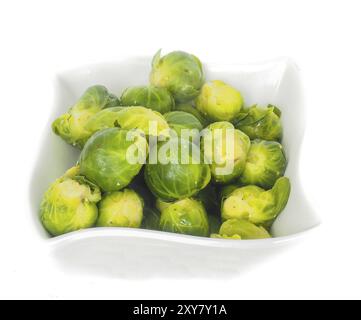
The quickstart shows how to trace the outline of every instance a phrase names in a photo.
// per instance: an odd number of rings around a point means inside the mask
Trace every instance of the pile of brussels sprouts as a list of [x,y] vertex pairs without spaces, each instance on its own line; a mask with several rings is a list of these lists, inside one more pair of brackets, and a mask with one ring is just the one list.
[[[89,88],[69,110],[54,121],[52,130],[66,142],[81,150],[77,164],[54,182],[45,193],[40,206],[40,218],[43,225],[52,237],[86,228],[97,227],[124,227],[149,229],[197,236],[228,239],[258,239],[271,237],[270,230],[273,222],[286,206],[290,192],[290,181],[284,175],[287,162],[281,142],[282,137],[281,112],[276,106],[261,107],[257,105],[245,107],[243,97],[237,89],[220,80],[205,82],[202,64],[196,56],[180,51],[172,52],[162,57],[159,51],[153,59],[149,85],[127,88],[119,97],[109,92],[104,86],[96,85]],[[196,148],[204,160],[197,163],[190,162],[149,163],[148,158],[154,137],[158,148],[173,139],[182,150],[186,147]],[[213,153],[205,145],[205,137],[199,137],[199,144],[180,135],[183,129],[196,129],[198,133],[205,128],[209,129]],[[125,154],[131,146],[139,147],[137,156],[145,159],[145,163],[130,163]],[[223,173],[221,169],[230,161],[234,170]],[[230,142],[234,151],[230,154],[225,147]],[[232,141],[227,141],[229,131],[233,132]],[[149,123],[155,123],[157,131],[153,131]],[[163,134],[171,130],[176,133],[172,135]],[[193,153],[189,152],[188,156],[192,161]],[[132,133],[132,141],[126,138]]]

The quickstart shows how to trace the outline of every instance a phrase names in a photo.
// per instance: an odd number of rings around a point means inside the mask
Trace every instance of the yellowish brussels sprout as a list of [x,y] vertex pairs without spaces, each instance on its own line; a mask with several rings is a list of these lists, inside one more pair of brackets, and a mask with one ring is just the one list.
[[238,234],[232,235],[234,236],[221,235],[216,233],[212,233],[210,236],[210,238],[221,239],[237,240],[241,240],[241,238]]
[[99,217],[97,223],[96,222],[97,227],[122,227],[139,228],[141,225],[143,217],[143,207],[144,205],[143,200],[137,193],[130,189],[123,189],[125,190],[110,193],[105,195],[99,203]]
[[177,102],[186,102],[195,98],[199,93],[199,91],[204,81],[202,65],[200,61],[196,56],[180,51],[175,51],[161,57],[161,50],[159,50],[153,58],[152,63],[152,70],[150,76],[150,83],[155,86],[168,89],[171,93]]
[[239,130],[236,130],[232,124],[228,122],[223,121],[213,123],[207,127],[208,131],[203,137],[201,144],[205,159],[210,163],[212,178],[215,183],[226,184],[236,180],[242,173],[245,167],[247,157],[250,146],[250,138]]
[[158,198],[156,200],[156,207],[159,211],[160,212],[164,211],[167,208],[172,204],[174,203],[174,201],[170,202],[167,202],[162,200]]
[[222,205],[221,212],[223,220],[234,219],[247,220],[257,225],[269,226],[269,225],[283,210],[288,202],[291,186],[288,178],[284,177],[280,177],[276,182],[273,188],[267,191],[257,186],[247,186],[236,189],[222,201]]
[[270,141],[280,141],[282,138],[282,126],[280,118],[281,114],[280,110],[276,106],[268,105],[267,108],[261,108],[256,105],[243,112],[240,120],[236,121],[235,127],[239,129],[245,133],[249,136],[251,140],[260,139]]
[[53,132],[60,136],[68,143],[81,149],[92,133],[85,128],[86,124],[91,117],[105,108],[114,107],[119,105],[119,101],[117,97],[109,92],[104,86],[97,85],[88,88],[75,105],[70,108],[67,113],[64,114],[55,120],[52,125]]
[[187,198],[182,200],[177,201],[168,206],[161,212],[160,225],[160,229],[163,231],[172,232],[190,235],[199,236],[203,236],[205,237],[209,235],[209,224],[207,214],[201,202],[190,198]]
[[231,219],[224,222],[221,226],[218,234],[211,235],[211,237],[216,238],[232,239],[245,240],[250,240],[271,238],[271,235],[267,231],[267,230],[260,226],[255,226],[257,225],[245,220]]
[[[247,187],[238,188],[236,189],[223,199],[221,209],[222,219],[225,220],[236,218],[237,219],[249,219],[254,212],[258,213],[259,210],[262,214],[262,207],[258,209],[264,202],[260,201],[256,208],[253,208],[252,204],[249,203],[249,199],[254,199],[258,200],[258,197],[265,191],[261,188],[256,186],[245,186]],[[272,200],[274,200],[270,194],[269,199],[270,200],[265,202],[267,204],[269,203],[273,204]]]
[[85,179],[84,177],[79,175],[79,167],[73,167],[66,172],[62,177],[56,180],[44,194],[40,207],[40,217],[43,225],[48,232],[53,236],[57,236],[74,231],[92,227],[96,222],[98,215],[98,211],[96,203],[101,200],[101,194],[99,188]]
[[239,91],[227,84],[222,81],[218,80],[214,80],[203,85],[200,95],[195,100],[197,109],[208,119],[212,121],[232,121],[241,112],[243,105],[243,98]]
[[152,110],[141,106],[133,106],[131,107],[115,107],[106,109],[98,113],[89,120],[86,125],[86,129],[93,134],[98,131],[108,128],[119,127],[126,130],[137,129],[141,130],[144,134],[154,136],[162,136],[169,137],[169,127],[167,122],[163,116],[158,112]]
[[138,86],[125,89],[121,96],[120,101],[122,106],[143,106],[163,114],[171,111],[174,107],[174,100],[172,96],[167,89],[163,88],[159,88],[154,86]]
[[242,185],[256,185],[265,189],[271,189],[277,179],[284,175],[287,163],[286,164],[286,159],[282,145],[277,142],[273,141],[257,140],[252,141],[250,150],[249,151],[246,163],[245,168],[239,180]]

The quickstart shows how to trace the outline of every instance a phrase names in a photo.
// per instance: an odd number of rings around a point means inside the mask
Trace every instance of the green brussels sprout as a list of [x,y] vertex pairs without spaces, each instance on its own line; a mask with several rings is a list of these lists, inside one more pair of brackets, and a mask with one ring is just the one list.
[[[221,225],[220,212],[220,208],[216,191],[215,187],[210,184],[202,190],[196,195],[192,198],[202,203],[205,209],[208,214],[208,220],[211,233],[216,233]],[[167,202],[157,198],[156,203],[156,207],[161,213],[175,202]]]
[[205,237],[209,235],[209,226],[207,214],[201,202],[190,198],[186,198],[178,201],[170,205],[165,209],[161,212],[160,225],[160,230],[165,231],[197,236],[203,236]]
[[98,85],[88,88],[75,105],[70,108],[67,113],[63,114],[53,122],[52,127],[54,133],[60,136],[68,143],[81,149],[92,133],[85,129],[85,126],[88,120],[95,114],[105,108],[113,107],[119,105],[119,101],[115,95],[109,93],[107,89],[103,86]]
[[[194,197],[194,199],[200,201],[203,205],[205,208],[207,213],[215,216],[219,215],[220,209],[218,198],[215,187],[210,184],[209,184],[197,194]],[[156,208],[161,212],[163,211],[171,205],[175,201],[169,202],[167,202],[162,200],[158,198],[157,200],[156,198]]]
[[98,210],[96,204],[101,198],[101,194],[99,188],[85,179],[85,178],[79,175],[79,167],[73,167],[66,172],[63,176],[55,181],[45,193],[40,206],[40,216],[42,223],[45,228],[52,236],[56,236],[82,229],[92,227],[96,222],[98,215]]
[[[185,134],[189,134],[189,139],[194,142],[199,141],[200,132],[203,128],[202,124],[199,121],[196,117],[189,113],[184,112],[180,111],[175,111],[164,114],[164,117],[167,121],[170,128],[180,137]],[[184,135],[183,138],[187,138]]]
[[174,100],[172,96],[167,89],[153,86],[138,86],[125,89],[121,96],[120,101],[121,105],[126,106],[143,106],[158,112],[162,114],[169,112],[174,108]]
[[236,239],[249,240],[260,239],[271,238],[270,234],[262,227],[256,225],[246,220],[231,219],[224,222],[221,226],[219,230],[219,234],[211,235],[211,237],[215,238]]
[[[79,162],[81,174],[85,176],[91,181],[96,184],[104,191],[108,192],[117,191],[127,186],[139,172],[146,160],[147,152],[147,143],[145,138],[136,131],[128,131],[118,128],[110,128],[98,132],[91,137],[86,144],[80,156]],[[130,160],[130,156],[135,158]]]
[[143,216],[143,205],[144,207],[143,199],[134,191],[130,189],[125,189],[121,191],[116,191],[105,195],[99,203],[99,216],[96,225],[98,227],[122,227],[139,228],[142,222]]
[[239,91],[223,82],[219,80],[214,80],[203,85],[200,95],[196,99],[196,106],[199,111],[208,119],[212,121],[230,121],[236,118],[236,116],[240,113],[243,106],[243,98]]
[[[144,107],[138,106],[132,107],[119,107],[109,108],[102,111],[93,116],[88,122],[86,126],[86,129],[93,134],[98,131],[108,128],[119,127],[127,130],[138,129],[145,133],[148,136],[169,136],[169,126],[165,119],[160,113]],[[154,123],[154,128],[151,127]]]
[[247,220],[257,225],[269,226],[269,225],[283,210],[287,204],[290,193],[291,186],[288,178],[284,177],[280,177],[276,182],[272,189],[266,191],[258,186],[247,186],[236,189],[222,201],[222,205],[221,212],[223,220],[234,219],[242,219]]
[[204,81],[203,70],[202,65],[199,59],[193,55],[180,51],[172,52],[162,57],[161,56],[161,50],[159,50],[153,58],[152,65],[152,70],[150,76],[150,83],[155,86],[165,88],[169,90],[177,102],[185,102],[194,99],[199,93]]
[[145,229],[154,230],[159,230],[160,220],[160,214],[158,210],[152,208],[146,207],[144,210],[144,215],[142,223],[141,228]]
[[[219,212],[219,208],[218,201],[216,204],[212,203],[208,203],[205,201],[207,199],[200,194],[206,189],[203,189],[194,199],[202,203],[208,214],[208,219],[210,231],[212,233],[217,233],[220,227],[221,223],[221,218]],[[170,206],[176,202],[167,202],[160,200],[162,199],[157,199],[156,202],[156,208],[157,208],[159,212],[163,212],[165,210]],[[208,207],[211,210],[213,211],[208,211]],[[215,200],[212,201],[215,202]]]
[[189,113],[196,117],[202,125],[203,128],[207,126],[210,123],[191,103],[186,103],[188,104],[179,104],[175,106],[175,110],[177,111],[181,111]]
[[[213,123],[207,127],[208,131],[204,136],[201,142],[201,147],[204,153],[204,157],[210,163],[213,182],[221,184],[226,184],[231,182],[238,178],[242,173],[245,167],[247,156],[250,146],[250,142],[249,137],[239,130],[234,129],[234,127],[231,123],[223,121],[224,122],[217,122]],[[234,139],[232,141],[228,139]]]
[[[158,161],[155,163],[148,162],[145,167],[145,182],[152,193],[157,197],[168,202],[193,196],[206,187],[210,181],[211,176],[209,166],[201,161],[199,154],[199,147],[184,139],[172,138],[167,141],[158,144],[158,150],[161,151],[164,147],[166,151],[169,145],[175,145],[177,153],[176,158],[166,162]],[[149,158],[153,156],[151,152]]]
[[277,142],[273,141],[257,140],[252,141],[250,151],[249,151],[245,168],[239,180],[242,185],[256,185],[265,189],[271,189],[276,180],[284,174],[287,165],[285,156],[282,145]]
[[282,126],[280,118],[281,117],[281,113],[277,107],[270,105],[266,108],[261,108],[256,105],[250,108],[242,115],[240,120],[235,122],[235,127],[245,133],[249,136],[251,140],[258,139],[266,140],[271,141],[280,141],[282,138]]

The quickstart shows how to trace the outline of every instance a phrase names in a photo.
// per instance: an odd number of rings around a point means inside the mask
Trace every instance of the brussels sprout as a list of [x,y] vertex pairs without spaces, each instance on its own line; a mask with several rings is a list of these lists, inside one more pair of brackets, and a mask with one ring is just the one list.
[[224,239],[237,240],[241,240],[241,237],[237,234],[236,234],[232,236],[222,235],[214,233],[213,232],[210,236],[211,238]]
[[152,208],[146,207],[144,210],[144,215],[142,223],[141,228],[145,229],[154,230],[159,230],[160,218],[160,214],[158,210]]
[[209,225],[207,215],[205,210],[202,204],[198,201],[190,198],[185,198],[187,199],[180,200],[172,204],[165,209],[161,212],[160,225],[160,230],[165,231],[172,232],[190,235],[199,236],[209,236]]
[[160,212],[164,211],[167,208],[172,204],[174,203],[174,201],[172,202],[167,202],[162,200],[158,198],[157,200],[156,198],[156,207],[159,211]]
[[276,180],[284,174],[286,167],[286,160],[281,143],[273,141],[266,141],[257,139],[257,140],[252,141],[250,151],[249,151],[245,168],[239,180],[242,185],[256,185],[265,189],[270,189],[274,184]]
[[96,222],[98,215],[98,210],[96,204],[101,198],[101,194],[99,188],[93,184],[89,182],[83,177],[79,175],[79,167],[74,167],[67,171],[65,175],[55,181],[45,193],[40,208],[40,215],[42,223],[45,228],[51,235],[56,236],[81,229],[92,227]]
[[240,112],[243,106],[243,98],[241,94],[234,88],[219,80],[215,80],[204,84],[199,95],[196,100],[196,106],[199,111],[208,119],[212,121],[230,121],[236,118],[236,117]]
[[[211,233],[217,233],[221,224],[220,213],[220,207],[215,187],[209,184],[209,185],[198,193],[193,199],[197,200],[197,201],[201,202],[205,209],[208,214],[209,225],[210,227]],[[156,207],[161,213],[165,210],[170,206],[176,202],[167,202],[157,198],[156,203]]]
[[92,133],[85,129],[85,126],[88,120],[95,114],[105,108],[117,106],[119,105],[119,101],[115,95],[109,93],[107,89],[103,86],[98,85],[88,88],[75,105],[68,110],[68,112],[62,115],[53,122],[52,127],[54,133],[60,136],[68,143],[79,148],[83,147],[85,143]]
[[232,124],[228,122],[215,122],[207,127],[208,131],[204,136],[201,142],[201,146],[204,153],[204,157],[211,165],[212,178],[215,183],[225,184],[234,180],[242,174],[246,163],[247,156],[250,146],[250,141],[247,135],[239,130],[236,130]]
[[265,203],[269,203],[273,206],[273,198],[270,194],[269,197],[268,202],[259,200],[259,204],[255,209],[249,202],[250,199],[255,199],[257,200],[264,191],[262,188],[255,186],[245,186],[247,187],[238,188],[231,193],[225,198],[222,199],[221,213],[224,220],[235,218],[240,219],[249,219],[254,212],[258,213],[259,211],[262,212],[262,208],[258,208]]
[[[203,128],[202,124],[199,121],[196,117],[189,113],[184,112],[180,111],[174,111],[166,114],[164,116],[168,123],[170,128],[175,131],[176,134],[180,137],[185,134],[189,134],[190,142],[193,138],[193,142],[199,141],[200,132]],[[187,138],[184,135],[183,138]]]
[[161,50],[159,50],[154,57],[152,63],[152,70],[150,76],[150,83],[155,86],[165,88],[169,90],[177,102],[185,102],[194,99],[199,93],[204,80],[202,65],[199,59],[193,55],[180,51],[172,52],[162,57],[161,56]]
[[[86,126],[88,130],[93,133],[106,128],[117,127],[128,130],[134,129],[138,129],[142,131],[147,135],[169,136],[169,127],[164,117],[160,113],[144,107],[138,106],[132,107],[119,107],[109,108],[100,112],[90,119]],[[152,131],[152,122],[155,123],[155,128],[156,132]]]
[[[147,135],[158,136],[169,136],[169,127],[164,117],[160,113],[144,107],[138,106],[132,107],[119,107],[109,108],[98,113],[89,120],[86,126],[86,129],[93,133],[107,128],[118,127],[128,130],[135,129],[139,129]],[[154,128],[151,127],[154,123]]]
[[170,161],[163,163],[160,160],[155,163],[148,162],[145,167],[145,180],[148,187],[155,196],[166,201],[171,201],[191,197],[207,186],[211,178],[209,166],[200,161],[199,151],[199,147],[184,139],[172,138],[166,142],[162,142],[158,144],[158,150],[165,148],[169,145],[174,145],[175,143],[177,153],[175,161]]
[[235,239],[250,240],[256,239],[260,239],[271,238],[270,234],[262,227],[257,226],[254,224],[245,220],[231,219],[224,222],[220,227],[219,234],[214,235],[210,236],[216,238]]
[[[127,186],[140,171],[147,155],[147,143],[144,137],[139,134],[135,131],[131,132],[118,128],[110,128],[98,132],[90,138],[84,147],[79,160],[81,174],[85,175],[88,179],[98,185],[104,191],[110,192],[119,190]],[[135,158],[130,161],[130,156],[134,156]]]
[[[215,216],[219,215],[220,211],[220,207],[215,187],[209,184],[208,185],[208,186],[201,190],[198,194],[194,196],[194,199],[200,201],[203,205],[205,207],[206,211],[209,215],[213,215]],[[156,198],[156,208],[161,212],[168,208],[172,203],[173,205],[174,201],[170,202],[167,202],[162,200],[158,198],[157,200]]]
[[233,191],[230,195],[223,199],[221,212],[223,220],[232,219],[244,219],[258,225],[268,226],[282,211],[285,207],[288,201],[291,186],[288,178],[284,177],[280,177],[276,182],[273,188],[267,191],[257,186],[248,186],[239,188]]
[[154,86],[138,86],[125,89],[121,96],[120,101],[121,105],[126,106],[143,106],[158,112],[162,114],[169,112],[174,108],[174,100],[172,96],[167,89],[163,88],[159,88]]
[[130,189],[123,189],[125,190],[113,192],[105,195],[99,203],[99,217],[96,224],[97,227],[124,227],[139,228],[142,222],[143,216],[143,208],[144,204],[142,199],[137,193]]
[[179,104],[175,106],[175,110],[177,111],[181,111],[189,113],[196,117],[202,125],[203,128],[207,126],[209,123],[209,121],[195,108],[192,104],[188,103],[189,104]]
[[253,106],[249,108],[239,121],[234,121],[236,122],[235,127],[239,129],[248,135],[252,139],[261,139],[271,141],[280,141],[282,137],[282,126],[280,118],[281,114],[278,108],[269,104],[267,108],[261,108],[257,106]]

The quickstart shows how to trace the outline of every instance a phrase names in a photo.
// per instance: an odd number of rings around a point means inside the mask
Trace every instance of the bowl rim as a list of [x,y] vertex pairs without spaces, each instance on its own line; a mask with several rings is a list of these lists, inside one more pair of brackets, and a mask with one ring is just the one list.
[[72,232],[52,238],[46,239],[47,244],[53,247],[65,245],[68,243],[93,238],[130,238],[154,240],[163,241],[169,243],[173,243],[185,245],[195,245],[203,247],[241,249],[252,249],[283,246],[290,243],[294,242],[307,236],[319,228],[321,223],[319,223],[306,230],[290,235],[266,239],[246,240],[224,239],[220,239],[187,235],[154,230],[133,228],[113,227],[101,227],[85,229]]

